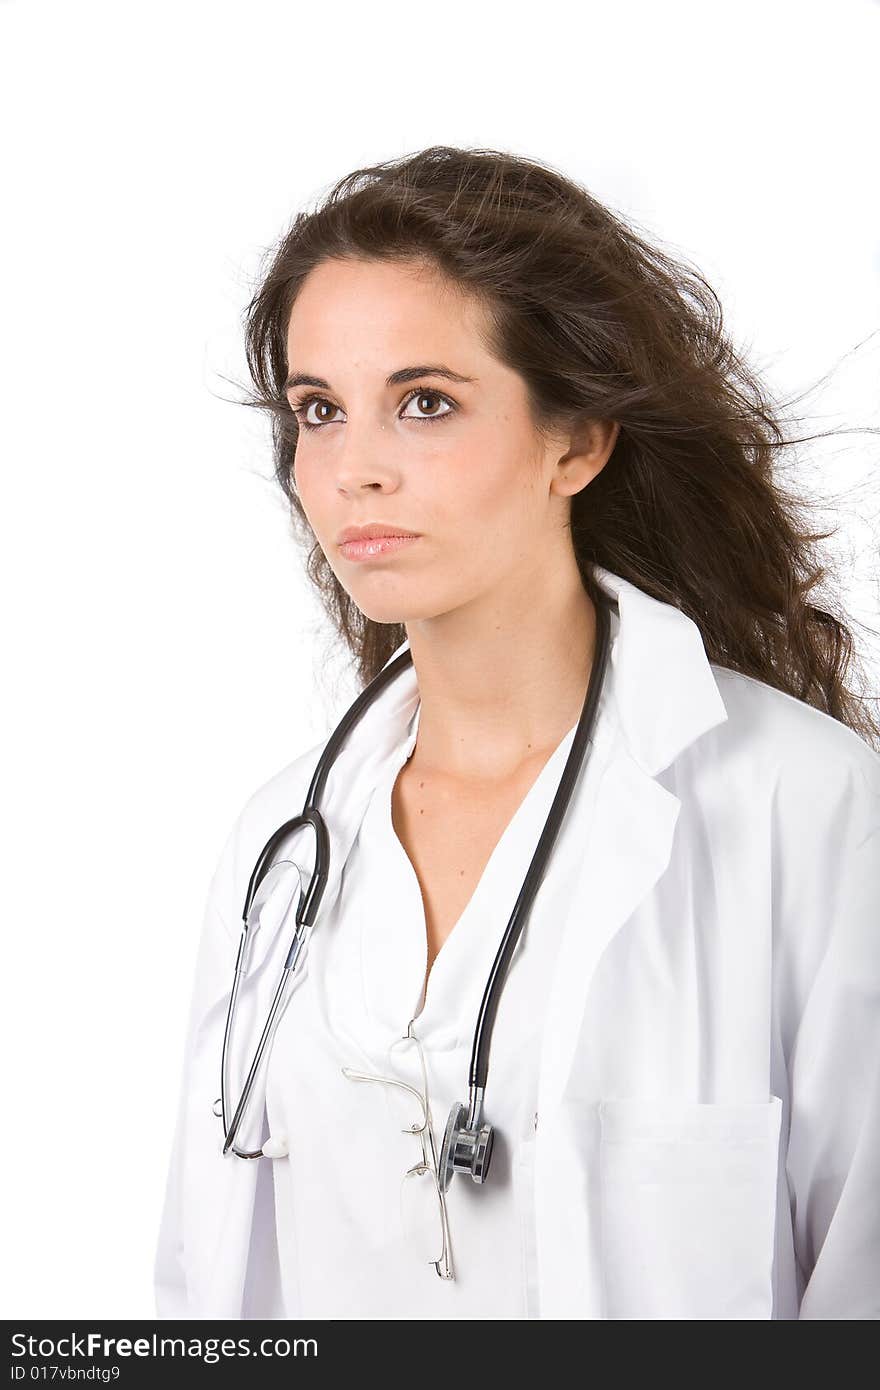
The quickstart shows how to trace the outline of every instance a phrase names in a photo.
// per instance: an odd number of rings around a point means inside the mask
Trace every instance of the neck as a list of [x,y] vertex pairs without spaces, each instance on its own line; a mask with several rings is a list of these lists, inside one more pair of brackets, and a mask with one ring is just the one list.
[[595,643],[596,613],[572,555],[570,562],[537,580],[529,573],[501,598],[493,592],[441,616],[406,624],[419,689],[420,705],[418,737],[411,762],[422,770],[465,782],[502,780],[513,776],[532,759],[549,756],[579,719],[589,682]]

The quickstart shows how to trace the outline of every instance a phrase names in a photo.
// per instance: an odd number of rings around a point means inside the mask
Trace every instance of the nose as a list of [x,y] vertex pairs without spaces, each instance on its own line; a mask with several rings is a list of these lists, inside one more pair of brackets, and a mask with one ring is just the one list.
[[[347,425],[346,438],[335,459],[336,486],[338,491],[345,494],[364,489],[392,490],[399,482],[399,470],[383,444],[382,436],[371,432],[369,438],[357,438]],[[383,422],[379,427],[379,431],[385,431],[385,426]]]

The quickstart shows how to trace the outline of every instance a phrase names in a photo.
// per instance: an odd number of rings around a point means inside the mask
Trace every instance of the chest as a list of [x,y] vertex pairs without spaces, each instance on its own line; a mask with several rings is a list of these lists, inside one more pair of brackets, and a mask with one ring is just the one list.
[[425,778],[411,762],[404,765],[394,783],[391,800],[393,828],[410,861],[418,881],[424,908],[428,947],[428,970],[470,902],[491,858],[541,769],[537,760],[508,781],[482,786],[475,784],[466,788],[448,781]]

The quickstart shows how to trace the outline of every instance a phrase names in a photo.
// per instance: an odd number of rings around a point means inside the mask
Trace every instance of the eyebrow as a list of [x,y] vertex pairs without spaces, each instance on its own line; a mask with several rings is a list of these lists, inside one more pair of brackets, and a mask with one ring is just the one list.
[[[417,365],[400,369],[390,374],[385,381],[386,388],[413,380],[419,377],[431,375],[438,376],[460,383],[473,383],[478,379],[463,375],[441,365]],[[326,389],[332,389],[328,381],[319,377],[295,372],[288,376],[283,388],[285,393],[295,386],[306,385]]]

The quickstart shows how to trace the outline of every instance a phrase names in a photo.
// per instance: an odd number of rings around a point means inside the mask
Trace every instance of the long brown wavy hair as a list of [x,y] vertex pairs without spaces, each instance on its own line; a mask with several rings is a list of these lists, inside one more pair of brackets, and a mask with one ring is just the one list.
[[698,625],[709,660],[772,685],[844,722],[874,746],[880,746],[880,725],[868,708],[870,698],[846,687],[847,670],[858,667],[853,636],[844,616],[809,600],[828,572],[814,546],[835,533],[809,530],[808,504],[773,475],[780,452],[816,436],[786,437],[781,407],[729,339],[716,293],[696,269],[664,252],[581,186],[545,164],[497,150],[435,146],[352,172],[335,184],[317,208],[299,213],[266,258],[244,318],[246,355],[254,389],[242,403],[265,412],[271,422],[275,477],[289,503],[294,533],[308,547],[307,572],[332,623],[354,657],[360,682],[367,684],[407,636],[403,624],[379,624],[365,617],[333,574],[296,495],[292,472],[299,427],[285,395],[287,329],[292,306],[309,271],[330,257],[427,262],[480,301],[491,328],[490,351],[522,377],[537,432],[600,417],[621,425],[612,456],[590,485],[571,498],[571,538],[587,591],[594,592],[590,566],[595,562],[688,615]]

